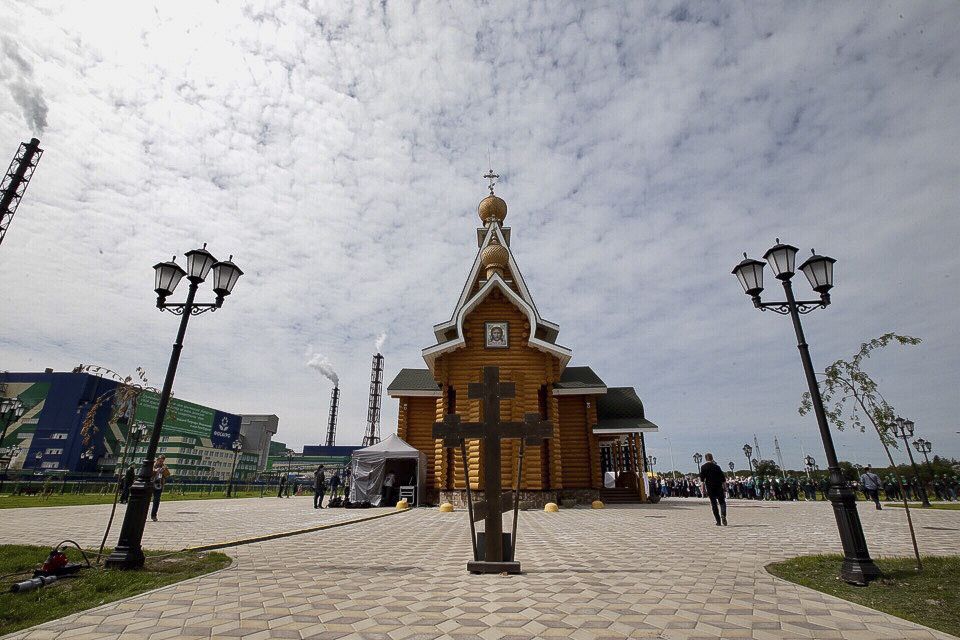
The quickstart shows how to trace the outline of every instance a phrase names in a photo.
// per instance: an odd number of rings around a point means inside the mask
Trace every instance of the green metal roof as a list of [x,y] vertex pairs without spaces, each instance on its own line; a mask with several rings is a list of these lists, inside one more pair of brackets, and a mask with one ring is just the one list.
[[429,369],[413,369],[403,368],[388,386],[387,390],[389,394],[398,393],[406,391],[422,392],[424,391],[435,392],[439,392],[440,388]]
[[612,387],[607,389],[607,393],[596,397],[598,421],[594,428],[603,430],[607,429],[618,430],[659,430],[658,426],[645,419],[643,405],[635,390],[631,387]]
[[582,366],[572,367],[568,366],[564,370],[561,375],[560,381],[554,384],[554,389],[606,388],[605,384],[593,370],[587,366]]

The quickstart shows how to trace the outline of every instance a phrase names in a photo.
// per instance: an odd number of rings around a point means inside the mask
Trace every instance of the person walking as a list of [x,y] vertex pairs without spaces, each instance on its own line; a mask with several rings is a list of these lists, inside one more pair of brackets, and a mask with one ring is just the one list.
[[122,488],[119,502],[125,504],[128,502],[131,487],[135,479],[135,465],[131,464],[126,471],[122,481]]
[[879,498],[879,492],[881,485],[881,481],[878,475],[873,472],[871,465],[868,464],[859,479],[862,488],[868,499],[873,501],[877,510],[881,510],[882,508]]
[[286,485],[287,481],[286,474],[281,473],[279,476],[278,493],[277,498],[284,498],[284,492]]
[[700,477],[710,502],[717,526],[727,526],[725,492],[726,476],[720,467],[714,461],[712,453],[706,453],[705,462],[700,469]]
[[324,495],[326,490],[326,479],[324,469],[324,465],[320,464],[314,474],[314,509],[322,509]]
[[339,490],[341,483],[340,475],[339,474],[339,470],[335,470],[330,480],[331,499],[334,499],[338,497]]
[[167,479],[171,474],[170,470],[165,463],[165,455],[160,455],[156,460],[154,464],[152,477],[153,493],[153,502],[151,514],[152,521],[159,521],[157,516],[162,493]]

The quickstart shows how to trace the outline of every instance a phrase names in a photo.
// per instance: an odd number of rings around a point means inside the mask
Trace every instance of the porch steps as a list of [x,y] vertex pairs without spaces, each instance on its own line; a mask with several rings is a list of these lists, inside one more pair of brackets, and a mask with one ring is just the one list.
[[636,490],[629,488],[604,488],[600,490],[600,500],[606,504],[640,504],[642,501]]

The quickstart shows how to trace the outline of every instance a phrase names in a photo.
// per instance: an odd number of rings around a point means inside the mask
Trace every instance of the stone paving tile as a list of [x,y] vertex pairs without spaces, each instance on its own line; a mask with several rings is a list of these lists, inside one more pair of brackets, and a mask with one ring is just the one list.
[[[526,572],[519,576],[471,576],[464,571],[469,547],[465,515],[424,510],[326,531],[230,549],[237,561],[230,569],[13,635],[18,639],[225,637],[256,638],[414,638],[497,638],[566,637],[587,640],[639,637],[691,640],[698,638],[816,639],[942,639],[950,636],[771,577],[762,567],[773,560],[840,547],[829,504],[731,504],[729,528],[714,528],[707,504],[689,499],[648,506],[522,514],[518,555]],[[295,514],[296,500],[240,500],[212,508],[241,511],[219,522],[205,519],[196,525],[199,538],[257,531],[257,518],[267,527],[338,516],[344,511],[316,512],[303,503],[306,514]],[[902,512],[860,510],[871,549],[875,556],[910,554]],[[960,512],[932,511],[915,515],[921,547],[925,553],[957,553],[960,548]],[[5,518],[0,525],[0,537],[46,542],[45,519]],[[75,514],[92,532],[98,512]],[[243,503],[260,504],[255,517]]]

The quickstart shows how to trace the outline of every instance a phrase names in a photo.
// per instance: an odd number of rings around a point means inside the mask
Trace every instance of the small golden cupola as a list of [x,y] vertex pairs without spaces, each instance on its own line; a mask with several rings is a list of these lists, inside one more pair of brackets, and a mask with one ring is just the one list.
[[478,210],[478,215],[486,227],[494,221],[501,226],[507,214],[507,206],[505,201],[494,194],[495,179],[501,177],[497,174],[494,174],[492,169],[483,177],[488,179],[490,183],[488,187],[490,194],[479,203]]
[[487,279],[491,278],[494,273],[503,276],[509,260],[509,253],[506,247],[501,244],[495,235],[486,247],[482,249],[480,257],[481,265],[485,270]]

